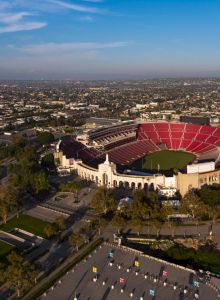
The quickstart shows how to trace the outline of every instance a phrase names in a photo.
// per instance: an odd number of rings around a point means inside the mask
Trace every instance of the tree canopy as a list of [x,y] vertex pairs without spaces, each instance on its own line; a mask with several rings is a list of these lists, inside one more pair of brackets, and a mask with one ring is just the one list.
[[69,244],[77,249],[76,250],[77,252],[80,246],[83,242],[83,239],[80,233],[75,233],[73,232],[69,237]]
[[17,209],[19,204],[17,199],[16,192],[17,191],[14,191],[12,187],[8,186],[2,187],[4,186],[0,186],[0,218],[4,221],[2,222],[6,223],[7,219],[9,213],[12,212]]
[[8,262],[8,266],[5,271],[3,275],[4,281],[9,288],[14,289],[17,295],[17,297],[20,297],[24,291],[30,288],[34,285],[36,279],[37,273],[36,269],[33,263],[31,264],[23,259],[23,257],[13,251],[11,254],[9,254],[7,258]]
[[212,185],[203,185],[200,190],[197,191],[197,193],[201,200],[203,202],[211,207],[216,207],[220,205],[220,184],[214,184]]
[[40,132],[37,137],[37,142],[41,145],[46,145],[51,143],[54,142],[54,135],[51,133],[46,131],[44,132]]
[[192,191],[189,191],[183,198],[181,202],[181,210],[182,212],[190,215],[194,218],[200,218],[205,211],[205,209],[206,209],[204,204],[197,195],[197,194]]
[[11,183],[21,192],[29,192],[36,195],[39,195],[49,190],[49,185],[47,180],[46,175],[41,169],[37,158],[35,149],[31,146],[27,146],[22,151],[17,153],[16,158],[17,159],[16,163],[11,166],[10,169]]
[[112,191],[104,188],[100,188],[92,198],[91,207],[99,213],[105,215],[110,212],[114,212],[116,210],[118,203],[118,202],[114,197]]

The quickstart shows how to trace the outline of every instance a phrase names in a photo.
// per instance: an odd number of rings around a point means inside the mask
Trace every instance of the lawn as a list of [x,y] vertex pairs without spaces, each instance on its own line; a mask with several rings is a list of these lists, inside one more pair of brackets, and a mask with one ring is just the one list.
[[49,223],[40,219],[36,218],[26,215],[21,215],[18,217],[19,218],[15,217],[7,222],[7,223],[0,226],[0,230],[8,231],[8,232],[12,230],[14,228],[18,228],[22,229],[39,236],[44,237],[45,237],[44,230],[44,229]]
[[153,153],[148,155],[143,158],[142,167],[142,169],[149,170],[158,170],[158,166],[160,170],[180,169],[182,169],[187,166],[186,165],[195,160],[195,155],[186,152],[180,151],[174,151],[164,150],[162,151],[155,152]]
[[0,262],[5,262],[7,255],[10,254],[10,253],[14,247],[4,242],[0,241]]

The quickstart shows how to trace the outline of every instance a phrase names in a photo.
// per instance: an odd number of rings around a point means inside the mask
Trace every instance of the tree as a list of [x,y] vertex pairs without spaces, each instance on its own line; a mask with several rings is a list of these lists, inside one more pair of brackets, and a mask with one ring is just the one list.
[[38,195],[43,193],[49,190],[49,184],[47,179],[45,173],[40,171],[41,172],[36,172],[35,174],[31,176],[31,181],[30,179],[31,186],[35,194]]
[[49,144],[53,142],[54,142],[54,135],[52,133],[48,132],[44,131],[46,132],[43,132],[39,133],[37,137],[37,141],[40,145],[44,145]]
[[149,204],[149,200],[147,197],[147,196],[143,190],[135,190],[133,193],[133,201],[130,207],[130,216],[134,225],[137,223],[137,226],[142,225],[142,223],[149,219],[151,212],[152,209]]
[[165,204],[163,205],[162,205],[161,209],[160,209],[158,217],[161,221],[166,222],[168,219],[169,215],[172,215],[174,211],[173,207],[171,207],[173,206],[169,204]]
[[71,246],[75,247],[77,252],[78,252],[80,246],[83,242],[83,239],[81,235],[79,234],[81,233],[72,233],[69,237],[69,242]]
[[7,258],[9,265],[7,269],[6,270],[5,275],[6,283],[8,287],[14,289],[17,295],[17,297],[21,297],[20,296],[24,291],[33,286],[36,280],[37,273],[36,269],[34,265],[24,261],[24,259],[19,255],[15,252],[12,252]]
[[206,206],[207,210],[206,211],[213,224],[218,216],[220,215],[220,184],[215,184],[211,185],[203,185],[202,187],[197,193],[201,200]]
[[99,213],[105,215],[110,212],[114,212],[117,208],[118,204],[118,202],[114,197],[111,190],[106,189],[104,188],[100,188],[92,198],[91,207]]
[[180,208],[182,212],[190,215],[195,219],[202,215],[202,214],[204,211],[204,206],[200,199],[194,192],[190,191],[184,197],[181,202],[181,206]]
[[75,193],[75,197],[78,201],[78,196],[79,192],[82,188],[82,182],[72,181],[74,182],[69,183],[69,188],[71,192]]
[[79,192],[82,188],[83,187],[82,182],[74,181],[73,182],[69,182],[66,184],[60,184],[59,189],[64,192],[71,192],[75,194],[74,196],[78,199],[78,194]]
[[118,229],[118,232],[119,234],[120,230],[126,226],[126,223],[123,217],[119,214],[115,214],[113,218],[111,224],[112,222],[112,226]]
[[66,225],[65,218],[62,216],[60,216],[56,218],[55,223],[60,231],[64,231],[66,229]]
[[54,155],[51,153],[46,155],[42,158],[41,162],[41,166],[48,169],[55,169],[55,164]]
[[30,188],[30,180],[32,176],[32,171],[33,163],[30,162],[27,158],[22,156],[16,161],[18,162],[10,167],[11,182],[20,192],[24,192],[29,190]]
[[174,238],[175,231],[177,224],[171,220],[169,220],[168,225],[171,231],[172,238],[173,236]]
[[96,227],[98,230],[99,235],[100,235],[102,230],[105,228],[108,223],[107,222],[104,218],[100,217],[100,218],[94,220],[94,223]]
[[88,241],[90,240],[96,229],[97,224],[95,224],[97,223],[93,221],[88,223],[87,223],[80,229],[79,233],[83,235],[86,239]]
[[26,146],[23,150],[18,152],[16,156],[17,162],[10,167],[10,175],[12,185],[17,188],[20,193],[25,193],[29,192],[29,193],[38,195],[44,192],[48,191],[49,187],[47,179],[45,173],[42,171],[40,171],[40,167],[38,163],[38,158],[37,158],[35,149],[31,146]]
[[220,184],[214,184],[212,185],[203,185],[202,187],[197,193],[201,200],[203,202],[211,207],[215,207],[214,208],[220,205]]
[[6,224],[9,212],[9,208],[7,203],[3,201],[2,200],[1,198],[0,201],[0,215],[4,223],[5,224]]
[[8,214],[16,208],[17,208],[18,204],[16,197],[17,196],[13,193],[13,189],[10,189],[9,185],[8,187],[2,187],[0,190],[0,216],[5,224],[7,222]]
[[50,224],[46,225],[46,226],[43,231],[44,233],[47,237],[48,238],[50,238],[57,234],[58,229],[56,225],[57,224],[52,223],[54,224]]
[[216,220],[219,215],[220,212],[218,211],[220,210],[212,207],[207,206],[207,213],[212,222],[212,224],[214,224]]
[[18,133],[12,136],[12,140],[13,146],[17,147],[18,148],[24,148],[26,146],[27,142],[25,138],[22,134]]
[[158,213],[159,212],[161,208],[161,204],[159,200],[158,195],[156,192],[151,191],[150,190],[147,194],[146,200],[145,200],[149,210],[150,214],[150,218],[154,218],[157,217]]
[[157,219],[153,219],[152,221],[151,219],[151,223],[152,227],[156,230],[156,234],[158,238],[159,236],[162,225],[162,223]]

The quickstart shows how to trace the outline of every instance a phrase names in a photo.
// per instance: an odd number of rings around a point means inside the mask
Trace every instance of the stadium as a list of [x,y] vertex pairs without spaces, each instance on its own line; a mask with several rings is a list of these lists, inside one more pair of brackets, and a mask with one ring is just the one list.
[[151,122],[140,122],[130,121],[89,131],[86,135],[79,136],[75,139],[68,137],[61,140],[57,145],[55,156],[59,161],[59,166],[60,170],[76,171],[82,178],[93,181],[99,185],[104,185],[110,187],[114,187],[122,185],[132,188],[142,188],[149,184],[153,184],[155,188],[159,187],[165,190],[173,190],[173,194],[178,189],[183,195],[191,188],[198,188],[205,184],[220,183],[220,127],[185,123]]

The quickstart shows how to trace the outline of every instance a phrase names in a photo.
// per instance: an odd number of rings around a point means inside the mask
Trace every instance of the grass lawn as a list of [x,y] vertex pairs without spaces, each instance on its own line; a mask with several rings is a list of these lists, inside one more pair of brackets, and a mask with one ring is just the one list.
[[143,166],[142,168],[146,170],[158,170],[158,164],[160,169],[160,170],[181,169],[183,169],[189,163],[195,160],[195,155],[186,152],[180,151],[175,151],[163,150],[161,151],[155,152],[144,157],[143,160]]
[[7,223],[0,226],[0,230],[8,231],[8,232],[12,230],[14,228],[18,228],[22,229],[39,236],[44,237],[45,237],[45,234],[43,233],[44,229],[49,223],[40,219],[35,218],[27,215],[21,215],[17,218],[18,217],[15,217],[7,222]]
[[10,254],[10,253],[14,247],[4,242],[0,241],[0,262],[5,262],[6,260],[7,255]]

